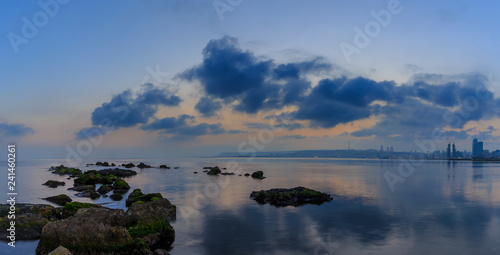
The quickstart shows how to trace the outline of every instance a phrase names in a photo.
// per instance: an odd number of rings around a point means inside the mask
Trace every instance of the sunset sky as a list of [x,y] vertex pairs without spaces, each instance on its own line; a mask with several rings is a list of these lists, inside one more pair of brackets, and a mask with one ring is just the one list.
[[[94,1],[43,0],[38,1],[1,1],[0,79],[2,83],[0,117],[0,144],[16,143],[20,155],[29,158],[65,158],[70,151],[84,151],[85,157],[102,158],[207,156],[251,148],[251,141],[257,139],[257,150],[268,151],[312,149],[346,149],[349,140],[353,149],[379,149],[380,145],[393,146],[396,151],[420,150],[419,143],[440,133],[444,139],[434,139],[435,149],[443,150],[449,141],[455,141],[459,150],[471,150],[471,140],[476,137],[485,142],[485,149],[500,149],[500,64],[499,3],[495,1],[284,1],[241,0],[193,1]],[[270,123],[279,128],[268,133]]]

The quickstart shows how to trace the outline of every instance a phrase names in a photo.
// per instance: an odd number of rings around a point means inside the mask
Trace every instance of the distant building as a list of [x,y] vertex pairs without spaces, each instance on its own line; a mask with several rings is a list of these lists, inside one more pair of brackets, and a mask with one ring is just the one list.
[[393,146],[390,147],[390,152],[393,153],[394,151],[393,150]]
[[380,148],[380,152],[384,152],[383,145],[381,145]]
[[481,141],[482,142],[478,142],[478,157],[484,157],[483,142]]
[[451,157],[451,144],[449,143],[447,147],[447,151],[446,156],[449,160]]
[[479,156],[478,151],[478,140],[476,137],[474,140],[473,138],[472,151],[472,157],[477,157]]
[[458,157],[455,145],[454,143],[452,146],[452,158],[457,158]]

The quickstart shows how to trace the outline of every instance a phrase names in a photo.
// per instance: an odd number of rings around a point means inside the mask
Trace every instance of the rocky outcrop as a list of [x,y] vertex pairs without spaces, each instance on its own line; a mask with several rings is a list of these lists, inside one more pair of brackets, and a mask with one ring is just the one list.
[[119,178],[113,183],[112,188],[113,186],[113,193],[117,193],[122,194],[126,193],[130,188],[129,184],[124,180]]
[[73,200],[70,197],[64,194],[60,194],[62,195],[53,196],[45,198],[43,199],[48,201],[62,206],[66,204],[67,202],[71,202]]
[[[49,221],[56,220],[58,216],[58,210],[51,205],[39,204],[28,204],[18,203],[15,208],[16,214],[15,224],[16,234],[16,240],[32,240],[40,238],[40,236],[42,229]],[[8,218],[10,208],[10,204],[0,204],[0,240],[7,240],[8,235],[7,230],[10,226],[11,219]]]
[[217,166],[212,168],[206,173],[209,175],[217,175],[221,173],[221,171],[219,167]]
[[163,198],[163,196],[159,193],[157,193],[143,194],[141,190],[140,189],[136,189],[131,193],[130,193],[126,201],[126,206],[129,207],[134,203],[144,203],[157,200],[158,199]]
[[68,188],[68,190],[78,191],[79,192],[87,190],[95,190],[95,186],[93,185],[82,185],[84,186],[79,186]]
[[63,175],[68,174],[75,176],[77,176],[81,174],[83,172],[79,169],[75,168],[70,168],[63,165],[59,165],[61,166],[51,166],[49,170],[53,172],[52,173]]
[[141,169],[146,168],[152,168],[152,166],[150,165],[148,165],[142,162],[141,162],[136,166]]
[[263,175],[263,171],[256,171],[252,173],[251,176],[253,178],[260,179],[264,179],[265,177]]
[[137,238],[144,242],[152,249],[163,248],[169,248],[175,239],[175,232],[172,226],[170,225],[169,220],[174,220],[176,217],[176,207],[170,203],[168,199],[161,198],[154,201],[145,203],[134,203],[126,213],[126,217],[125,218],[127,229],[133,238]]
[[94,208],[81,209],[72,217],[66,219],[50,222],[43,228],[40,240],[36,250],[36,255],[43,255],[47,254],[60,246],[64,246],[74,254],[152,254],[151,250],[142,242],[136,242],[127,230],[125,223],[125,212],[120,209]]
[[75,195],[79,197],[88,197],[94,200],[102,196],[97,192],[94,190],[85,190],[76,194]]
[[127,163],[129,164],[122,164],[123,167],[130,168],[134,167],[136,166],[132,163]]
[[115,169],[103,169],[96,172],[104,176],[108,175],[112,175],[118,177],[128,177],[136,175],[137,173],[136,171],[125,169],[113,168]]
[[69,202],[65,204],[62,210],[61,217],[62,218],[67,218],[72,216],[76,214],[79,209],[86,208],[102,208],[102,206],[97,204],[90,203],[86,203],[78,202],[74,201],[76,202]]
[[331,201],[332,197],[328,194],[302,187],[297,187],[289,189],[274,189],[257,191],[253,191],[250,196],[252,198],[258,202],[263,204],[268,203],[279,207],[282,206],[297,206],[305,204],[320,204]]
[[108,193],[113,190],[112,186],[110,185],[104,184],[100,186],[97,190],[98,193],[102,195],[104,195]]
[[123,196],[119,194],[115,193],[116,194],[113,194],[109,196],[111,199],[115,201],[119,201],[123,199]]
[[166,165],[160,165],[159,168],[162,169],[169,169],[171,168]]
[[43,185],[47,186],[51,188],[57,188],[59,186],[64,186],[65,184],[65,182],[61,182],[53,180],[50,180],[42,184]]

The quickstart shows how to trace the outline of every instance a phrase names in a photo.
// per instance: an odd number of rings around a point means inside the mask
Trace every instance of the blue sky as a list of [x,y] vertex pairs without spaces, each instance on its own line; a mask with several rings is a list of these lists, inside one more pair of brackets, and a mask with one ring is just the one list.
[[[92,148],[92,157],[171,156],[212,155],[220,152],[237,150],[238,145],[259,133],[258,124],[267,123],[273,114],[288,113],[292,121],[262,150],[305,149],[344,149],[348,140],[356,148],[364,149],[392,145],[399,150],[418,150],[415,139],[428,138],[434,129],[446,132],[461,148],[469,150],[471,137],[484,138],[487,149],[496,149],[498,114],[495,110],[499,88],[498,12],[500,3],[493,1],[282,1],[52,1],[34,2],[4,1],[1,5],[0,78],[3,83],[1,99],[4,106],[0,110],[0,142],[17,142],[29,157],[65,157],[68,146],[76,147],[82,141],[81,130],[104,130],[95,119],[111,119],[113,130],[105,130],[102,142]],[[491,92],[491,97],[466,114],[459,115],[468,94],[480,85]],[[346,58],[341,45],[356,45],[357,29],[372,34],[365,46]],[[366,31],[366,25],[377,21],[372,13],[387,13],[391,6],[399,11],[390,14],[390,20],[385,25],[378,23],[379,30]],[[121,123],[109,103],[119,99],[133,111]],[[453,126],[441,116],[449,109],[464,122]],[[38,30],[27,37],[22,33],[26,20]],[[227,76],[232,66],[223,60],[227,58],[235,62],[237,76]],[[13,34],[26,40],[22,44],[12,43]],[[278,76],[291,69],[298,73],[294,76]],[[226,64],[228,68],[215,75],[217,69]],[[436,149],[444,149],[445,144],[439,142]],[[131,96],[124,102],[123,94]]]

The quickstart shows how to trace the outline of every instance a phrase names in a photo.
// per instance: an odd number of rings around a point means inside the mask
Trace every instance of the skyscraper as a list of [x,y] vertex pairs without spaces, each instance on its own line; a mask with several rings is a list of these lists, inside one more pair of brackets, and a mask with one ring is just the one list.
[[447,147],[447,154],[446,154],[448,159],[452,158],[451,157],[451,144],[449,143]]
[[452,158],[457,158],[457,153],[456,148],[454,143],[453,142],[452,149]]
[[478,140],[476,137],[474,140],[473,138],[472,151],[472,157],[478,157]]
[[482,142],[478,142],[477,151],[478,154],[477,157],[483,157],[484,150],[483,149],[483,142],[481,141]]

